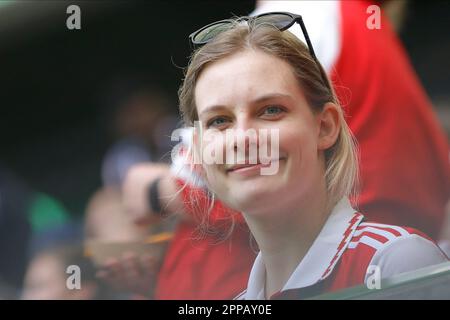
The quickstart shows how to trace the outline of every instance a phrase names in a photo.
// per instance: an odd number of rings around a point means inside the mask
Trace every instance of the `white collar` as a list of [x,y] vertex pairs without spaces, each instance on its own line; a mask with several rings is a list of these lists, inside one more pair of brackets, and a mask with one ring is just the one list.
[[[325,278],[330,274],[349,242],[358,225],[364,217],[354,211],[347,198],[342,198],[335,206],[322,229],[305,256],[289,278],[281,291],[310,286]],[[260,252],[256,258],[251,271],[245,296],[245,299],[265,299],[264,289],[265,287],[265,266]]]

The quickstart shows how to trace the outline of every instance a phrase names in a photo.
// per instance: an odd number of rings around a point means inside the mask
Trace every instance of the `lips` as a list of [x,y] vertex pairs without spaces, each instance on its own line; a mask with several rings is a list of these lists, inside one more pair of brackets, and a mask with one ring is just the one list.
[[248,168],[261,165],[261,163],[257,163],[255,164],[246,164],[236,165],[231,167],[226,170],[228,172],[230,172],[245,168]]
[[269,163],[265,164],[259,162],[252,164],[238,164],[230,166],[227,166],[226,171],[227,173],[236,171],[243,170],[247,168],[254,168],[270,167],[273,162],[278,161],[284,160],[286,158],[280,158],[278,159],[274,159],[269,161]]

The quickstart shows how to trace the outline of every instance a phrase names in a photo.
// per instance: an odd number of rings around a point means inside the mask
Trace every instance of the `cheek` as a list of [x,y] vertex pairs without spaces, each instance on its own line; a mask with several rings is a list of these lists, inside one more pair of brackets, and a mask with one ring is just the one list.
[[280,149],[283,149],[287,152],[299,152],[303,150],[306,152],[306,150],[312,150],[316,142],[314,136],[308,128],[303,128],[300,126],[297,128],[291,128],[283,130],[280,130]]
[[310,129],[304,129],[300,128],[296,130],[289,130],[281,131],[280,138],[280,152],[287,154],[295,170],[306,170],[312,166],[317,159],[317,140],[312,133]]
[[213,131],[205,130],[200,138],[200,145],[197,145],[197,153],[198,159],[201,163],[202,175],[210,190],[216,192],[222,183],[220,177],[221,173],[219,172],[220,166],[223,160],[222,159],[220,150],[222,149],[221,135],[216,133]]

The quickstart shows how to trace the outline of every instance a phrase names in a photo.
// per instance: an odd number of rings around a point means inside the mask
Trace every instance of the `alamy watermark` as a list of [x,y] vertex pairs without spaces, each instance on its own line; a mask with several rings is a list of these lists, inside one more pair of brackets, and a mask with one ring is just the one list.
[[381,8],[377,5],[371,5],[367,7],[366,12],[366,13],[371,15],[366,19],[366,27],[370,30],[372,30],[377,29],[377,30],[381,29]]
[[66,20],[66,27],[70,30],[80,30],[81,28],[81,10],[79,6],[77,5],[69,5],[66,10],[66,14],[70,14]]
[[381,289],[381,270],[379,266],[375,265],[369,265],[369,266],[366,273],[367,276],[366,285],[368,289]]
[[[66,9],[66,13],[70,15],[66,18],[66,27],[70,30],[81,30],[81,8],[77,5],[71,4]],[[381,29],[381,8],[377,5],[371,5],[366,8],[366,13],[370,15],[366,21],[366,27],[370,30]]]
[[79,266],[77,265],[69,265],[66,269],[66,274],[70,274],[66,280],[66,288],[69,290],[81,290],[81,270]]

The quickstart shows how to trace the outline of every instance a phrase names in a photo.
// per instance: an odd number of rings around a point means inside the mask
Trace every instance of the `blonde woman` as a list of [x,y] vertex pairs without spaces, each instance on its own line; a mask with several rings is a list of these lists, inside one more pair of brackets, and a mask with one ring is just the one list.
[[[222,151],[227,159],[245,158],[244,163],[213,161],[202,161],[202,173],[212,195],[242,214],[259,248],[249,279],[247,289],[239,297],[245,299],[298,298],[364,283],[374,267],[382,278],[449,260],[428,237],[415,229],[364,222],[364,216],[351,207],[348,198],[354,187],[357,176],[357,157],[353,139],[326,74],[316,58],[301,16],[283,12],[272,12],[250,18],[244,17],[216,22],[199,29],[190,36],[191,42],[199,47],[193,54],[180,91],[180,110],[187,126],[193,126],[197,120],[200,125],[195,137],[194,151],[202,158],[207,148]],[[253,141],[247,136],[236,133],[250,131],[278,131],[278,141],[267,139],[265,147],[259,139]],[[268,158],[250,159],[251,147],[271,149],[275,143],[279,147]],[[299,22],[306,40],[306,46],[286,29]],[[277,167],[275,174],[263,175],[261,170],[270,166]]]

